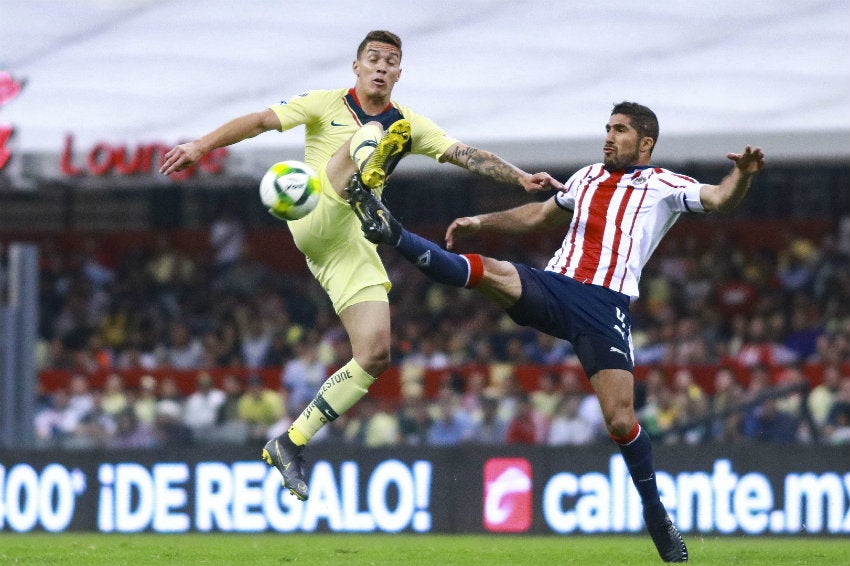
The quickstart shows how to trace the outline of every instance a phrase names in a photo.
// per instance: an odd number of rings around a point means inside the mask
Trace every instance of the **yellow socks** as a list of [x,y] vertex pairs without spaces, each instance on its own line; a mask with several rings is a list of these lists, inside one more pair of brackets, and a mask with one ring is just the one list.
[[314,399],[304,410],[294,422],[289,430],[289,438],[297,445],[304,445],[312,438],[314,434],[326,424],[334,420],[344,413],[367,393],[368,388],[376,380],[358,365],[353,359],[327,379],[320,388]]

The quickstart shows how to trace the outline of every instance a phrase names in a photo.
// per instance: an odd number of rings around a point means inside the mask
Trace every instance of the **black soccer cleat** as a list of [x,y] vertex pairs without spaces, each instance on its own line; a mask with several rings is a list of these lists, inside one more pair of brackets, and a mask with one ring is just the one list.
[[348,201],[361,223],[361,228],[366,239],[375,244],[382,243],[394,246],[398,244],[401,234],[401,225],[370,189],[363,184],[356,173],[350,180],[346,189],[349,196]]
[[303,478],[303,468],[304,460],[302,454],[304,447],[295,445],[288,437],[286,433],[279,437],[271,440],[263,448],[262,457],[266,463],[277,468],[283,477],[283,486],[288,489],[293,496],[302,501],[307,500],[309,495],[308,487]]
[[677,528],[666,514],[661,519],[650,520],[644,511],[644,517],[647,528],[660,556],[665,563],[682,563],[688,561],[688,551],[685,543]]

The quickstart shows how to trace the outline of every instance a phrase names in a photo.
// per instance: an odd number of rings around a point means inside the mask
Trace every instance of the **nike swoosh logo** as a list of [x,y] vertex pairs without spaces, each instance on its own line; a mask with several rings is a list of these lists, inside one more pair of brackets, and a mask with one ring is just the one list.
[[[276,440],[275,445],[275,450],[277,454],[279,462],[280,461],[282,461],[282,457],[279,444]],[[290,460],[290,462],[284,465],[282,471],[283,473],[287,472],[292,463]]]
[[333,119],[330,123],[331,126],[337,127],[342,126],[346,126],[347,124],[338,123],[334,120]]

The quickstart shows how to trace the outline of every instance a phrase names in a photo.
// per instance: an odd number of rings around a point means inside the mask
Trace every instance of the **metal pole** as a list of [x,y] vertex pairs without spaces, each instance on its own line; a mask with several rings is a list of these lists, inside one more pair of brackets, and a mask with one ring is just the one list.
[[15,390],[17,385],[15,378],[16,352],[15,308],[3,305],[0,309],[0,446],[9,449],[16,447],[17,427],[16,415],[17,411]]
[[25,449],[34,447],[34,437],[33,430],[37,389],[37,377],[35,357],[38,323],[38,248],[35,244],[14,243],[9,246],[9,299],[14,337],[14,350],[13,363],[4,365],[13,367],[15,374],[11,381],[15,383],[15,401],[16,409],[14,419],[17,426],[15,447]]

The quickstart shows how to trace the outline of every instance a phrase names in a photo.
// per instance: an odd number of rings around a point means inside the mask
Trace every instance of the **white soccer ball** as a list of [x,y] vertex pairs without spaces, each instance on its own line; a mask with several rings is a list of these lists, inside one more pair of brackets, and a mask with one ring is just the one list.
[[318,203],[320,191],[320,183],[316,172],[302,161],[288,160],[274,164],[270,167],[261,180],[259,190],[261,200],[273,216],[285,221],[301,219],[315,208]]

